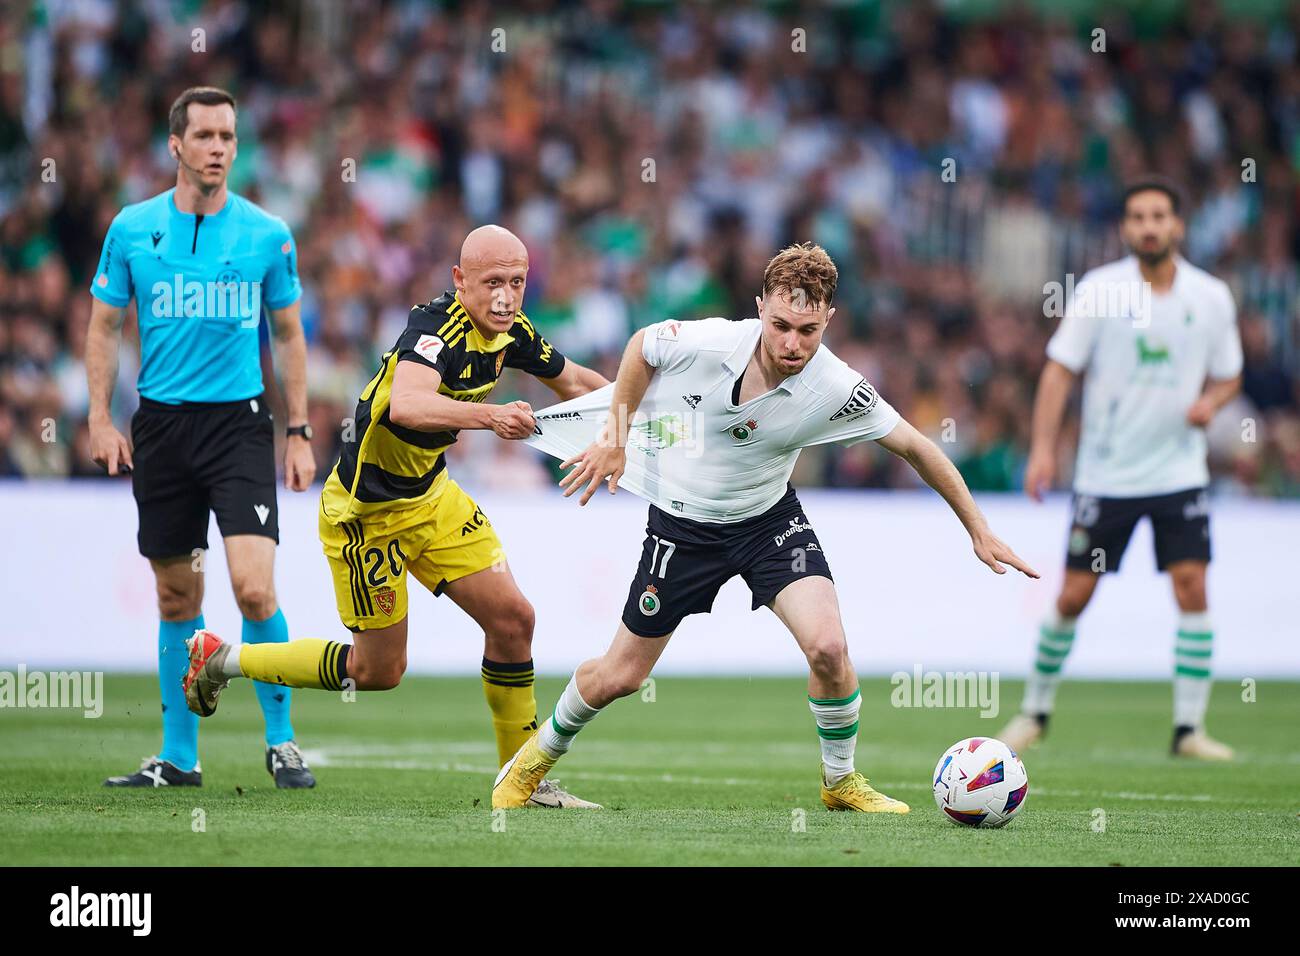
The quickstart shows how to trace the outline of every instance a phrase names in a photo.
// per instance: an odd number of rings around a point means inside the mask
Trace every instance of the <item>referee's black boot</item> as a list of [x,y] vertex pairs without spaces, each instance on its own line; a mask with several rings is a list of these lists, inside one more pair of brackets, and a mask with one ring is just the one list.
[[200,787],[202,783],[200,766],[196,763],[194,770],[189,772],[181,771],[171,763],[153,756],[145,758],[139,770],[132,774],[110,777],[105,780],[103,785],[107,787],[119,787],[152,788],[168,786],[187,786]]
[[278,789],[303,789],[314,788],[316,781],[296,743],[292,740],[267,748],[266,753],[266,764],[268,772],[272,774]]

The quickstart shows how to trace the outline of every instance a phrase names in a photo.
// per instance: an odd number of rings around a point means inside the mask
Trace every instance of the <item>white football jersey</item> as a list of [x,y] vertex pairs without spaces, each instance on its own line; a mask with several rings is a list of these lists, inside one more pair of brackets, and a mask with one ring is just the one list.
[[[774,389],[738,406],[731,401],[734,384],[743,374],[759,342],[761,321],[712,318],[694,321],[665,321],[645,329],[643,357],[656,371],[629,429],[626,471],[619,484],[667,512],[702,522],[729,523],[760,515],[782,499],[801,448],[831,442],[849,444],[888,436],[901,417],[865,379],[822,345],[799,374],[787,378]],[[563,461],[594,443],[609,412],[613,384],[535,413],[537,432],[529,442]]]
[[1074,486],[1076,493],[1105,497],[1145,497],[1205,486],[1209,481],[1205,430],[1188,424],[1185,416],[1209,378],[1228,379],[1241,373],[1243,359],[1232,296],[1225,283],[1177,256],[1174,282],[1169,292],[1156,296],[1143,281],[1136,257],[1130,256],[1089,271],[1078,284],[1047,350],[1048,357],[1077,373],[1085,372],[1082,423]]

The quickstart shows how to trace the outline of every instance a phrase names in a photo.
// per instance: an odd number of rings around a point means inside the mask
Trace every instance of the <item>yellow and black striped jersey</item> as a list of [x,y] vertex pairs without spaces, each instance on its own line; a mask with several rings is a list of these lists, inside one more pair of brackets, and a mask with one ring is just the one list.
[[435,495],[445,471],[445,450],[456,441],[456,431],[423,432],[393,424],[388,413],[393,376],[399,361],[419,362],[440,372],[438,393],[458,401],[486,402],[504,367],[518,368],[537,377],[554,378],[564,369],[565,357],[541,336],[521,311],[509,331],[486,339],[473,324],[457,296],[448,291],[431,302],[413,307],[406,327],[394,347],[383,355],[379,369],[360,395],[353,428],[345,431],[341,455],[321,492],[324,515],[334,524],[366,514],[412,507]]

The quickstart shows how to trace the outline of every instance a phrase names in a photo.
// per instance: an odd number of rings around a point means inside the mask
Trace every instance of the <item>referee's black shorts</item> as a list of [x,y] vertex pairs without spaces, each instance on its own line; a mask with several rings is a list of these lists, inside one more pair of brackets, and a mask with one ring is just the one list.
[[272,414],[263,396],[229,403],[186,403],[175,406],[143,398],[131,422],[133,450],[133,490],[139,514],[139,552],[147,558],[158,559],[189,555],[196,549],[206,549],[210,510],[215,513],[222,536],[256,533],[278,541],[278,519]]

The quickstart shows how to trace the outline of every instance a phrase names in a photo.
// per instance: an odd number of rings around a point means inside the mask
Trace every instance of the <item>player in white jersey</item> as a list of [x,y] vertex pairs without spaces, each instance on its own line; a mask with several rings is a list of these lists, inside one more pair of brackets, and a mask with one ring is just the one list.
[[708,612],[721,585],[739,573],[751,590],[754,608],[769,606],[790,630],[810,664],[809,701],[822,745],[822,800],[830,810],[905,813],[908,805],[876,792],[853,766],[861,698],[826,557],[789,481],[799,450],[813,444],[874,440],[904,459],[948,502],[970,534],[977,557],[1001,575],[1004,562],[1032,577],[1039,576],[992,533],[957,471],[935,445],[915,430],[859,375],[821,344],[837,279],[836,267],[822,248],[805,244],[783,250],[766,267],[757,320],[664,322],[636,333],[624,354],[616,382],[604,388],[599,440],[591,401],[574,400],[537,414],[540,446],[555,451],[544,439],[575,427],[587,436],[563,467],[576,466],[562,480],[567,496],[585,487],[582,504],[606,481],[612,494],[620,483],[652,501],[642,555],[613,643],[603,656],[581,664],[551,716],[501,771],[493,791],[493,807],[521,807],[579,730],[606,705],[639,689],[684,616]]
[[1158,569],[1169,572],[1179,612],[1175,649],[1173,754],[1206,759],[1231,759],[1231,749],[1206,735],[1203,724],[1211,686],[1212,629],[1206,601],[1206,572],[1210,556],[1205,425],[1240,390],[1242,354],[1232,297],[1225,283],[1182,259],[1176,251],[1183,234],[1177,188],[1155,177],[1132,184],[1125,192],[1121,236],[1133,254],[1084,275],[1049,346],[1035,404],[1026,490],[1036,501],[1053,479],[1059,425],[1074,379],[1085,372],[1081,433],[1074,486],[1073,516],[1063,588],[1042,627],[1022,709],[1001,735],[1017,751],[1041,739],[1052,710],[1061,669],[1074,641],[1076,621],[1091,599],[1101,574],[1117,570],[1135,524],[1146,515],[1152,523]]

